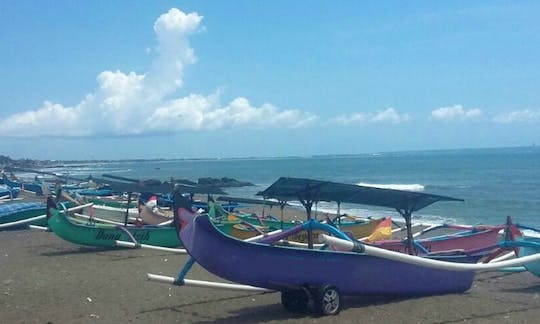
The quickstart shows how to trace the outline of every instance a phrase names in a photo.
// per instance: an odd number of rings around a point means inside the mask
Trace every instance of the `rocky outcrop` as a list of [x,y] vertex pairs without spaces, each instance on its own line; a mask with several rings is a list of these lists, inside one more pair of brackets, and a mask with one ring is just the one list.
[[222,187],[236,187],[251,186],[255,186],[252,183],[238,180],[231,178],[224,177],[222,178],[215,178],[208,177],[204,178],[199,178],[198,180],[198,184],[201,185],[207,186]]

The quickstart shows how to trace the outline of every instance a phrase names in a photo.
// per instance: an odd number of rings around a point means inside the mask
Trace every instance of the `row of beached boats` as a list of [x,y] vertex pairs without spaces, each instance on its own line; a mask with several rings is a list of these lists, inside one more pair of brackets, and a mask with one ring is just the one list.
[[[172,206],[168,209],[158,209],[158,193],[152,185],[142,186],[136,183],[121,186],[127,193],[127,201],[119,202],[96,199],[77,202],[72,196],[67,203],[49,196],[46,203],[26,209],[24,216],[11,217],[7,223],[0,218],[0,228],[30,224],[45,226],[63,239],[76,244],[106,247],[144,247],[189,254],[190,258],[176,277],[148,274],[149,280],[173,284],[237,290],[281,292],[281,303],[290,311],[305,309],[310,301],[318,314],[335,315],[342,309],[342,295],[389,295],[396,296],[425,295],[464,292],[471,287],[476,272],[501,269],[526,270],[540,276],[540,240],[534,237],[525,237],[520,229],[538,230],[514,224],[509,217],[502,225],[488,226],[438,225],[413,232],[412,213],[439,201],[455,201],[460,199],[425,193],[376,188],[302,178],[281,178],[259,194],[263,199],[224,197],[217,198],[228,208],[210,198],[204,203],[193,203],[193,194],[209,193],[199,188],[179,185],[167,198]],[[396,211],[405,219],[402,226],[390,218],[366,219],[342,217],[339,208],[342,203],[349,203],[385,207]],[[281,217],[240,212],[230,207],[253,203],[280,206]],[[195,262],[208,271],[233,283],[221,283],[187,279],[186,275]],[[339,218],[318,220],[313,215],[313,206],[322,201],[337,203]],[[284,220],[283,211],[288,202],[300,202],[306,209],[306,222]],[[132,195],[136,192],[140,193],[137,204],[133,206]],[[441,228],[445,229],[445,234],[437,234]],[[396,232],[407,232],[403,238]]]

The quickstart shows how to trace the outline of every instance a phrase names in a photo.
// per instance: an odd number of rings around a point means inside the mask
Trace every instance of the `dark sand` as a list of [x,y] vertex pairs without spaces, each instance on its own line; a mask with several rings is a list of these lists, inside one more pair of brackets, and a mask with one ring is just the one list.
[[[189,287],[178,287],[146,281],[146,273],[153,273],[175,277],[188,256],[145,250],[107,250],[80,246],[63,241],[52,233],[33,230],[0,231],[0,323],[189,323],[225,322],[244,323],[265,322],[320,323],[449,323],[465,321],[475,323],[536,323],[540,317],[540,279],[528,273],[517,273],[511,274],[494,272],[478,274],[472,288],[467,293],[417,298],[398,298],[344,297],[344,310],[336,317],[316,317],[310,310],[299,313],[288,313],[281,305],[279,293],[256,294]],[[206,280],[222,280],[210,274],[198,266],[194,266],[186,278]],[[418,284],[422,285],[422,278],[418,278]]]

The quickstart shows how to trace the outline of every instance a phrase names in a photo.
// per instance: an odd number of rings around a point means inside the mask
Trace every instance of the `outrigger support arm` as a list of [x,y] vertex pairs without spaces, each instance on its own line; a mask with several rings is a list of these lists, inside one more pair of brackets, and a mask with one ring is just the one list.
[[125,233],[132,242],[133,243],[137,245],[139,243],[135,238],[132,233],[127,230],[125,226],[122,226],[120,225],[116,227],[118,228],[118,229]]
[[190,257],[184,266],[179,273],[177,278],[175,279],[174,284],[180,286],[184,284],[184,281],[185,277],[196,261],[195,260],[193,257]]

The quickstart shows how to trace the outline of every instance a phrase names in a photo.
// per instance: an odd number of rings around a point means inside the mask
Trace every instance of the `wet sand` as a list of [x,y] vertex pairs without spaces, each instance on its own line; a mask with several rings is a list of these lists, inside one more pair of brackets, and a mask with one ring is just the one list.
[[[491,272],[478,274],[472,288],[467,293],[417,298],[404,298],[344,297],[344,310],[336,317],[317,317],[309,310],[299,313],[288,313],[281,305],[279,293],[258,294],[189,287],[179,287],[147,281],[146,273],[176,276],[188,256],[145,250],[114,249],[110,250],[79,246],[62,240],[52,233],[33,230],[0,231],[0,323],[189,323],[212,323],[216,322],[237,323],[272,322],[309,323],[424,323],[449,323],[465,321],[475,323],[535,323],[540,316],[540,279],[528,273],[510,273]],[[223,281],[195,265],[186,278]],[[417,284],[423,284],[420,277]]]

